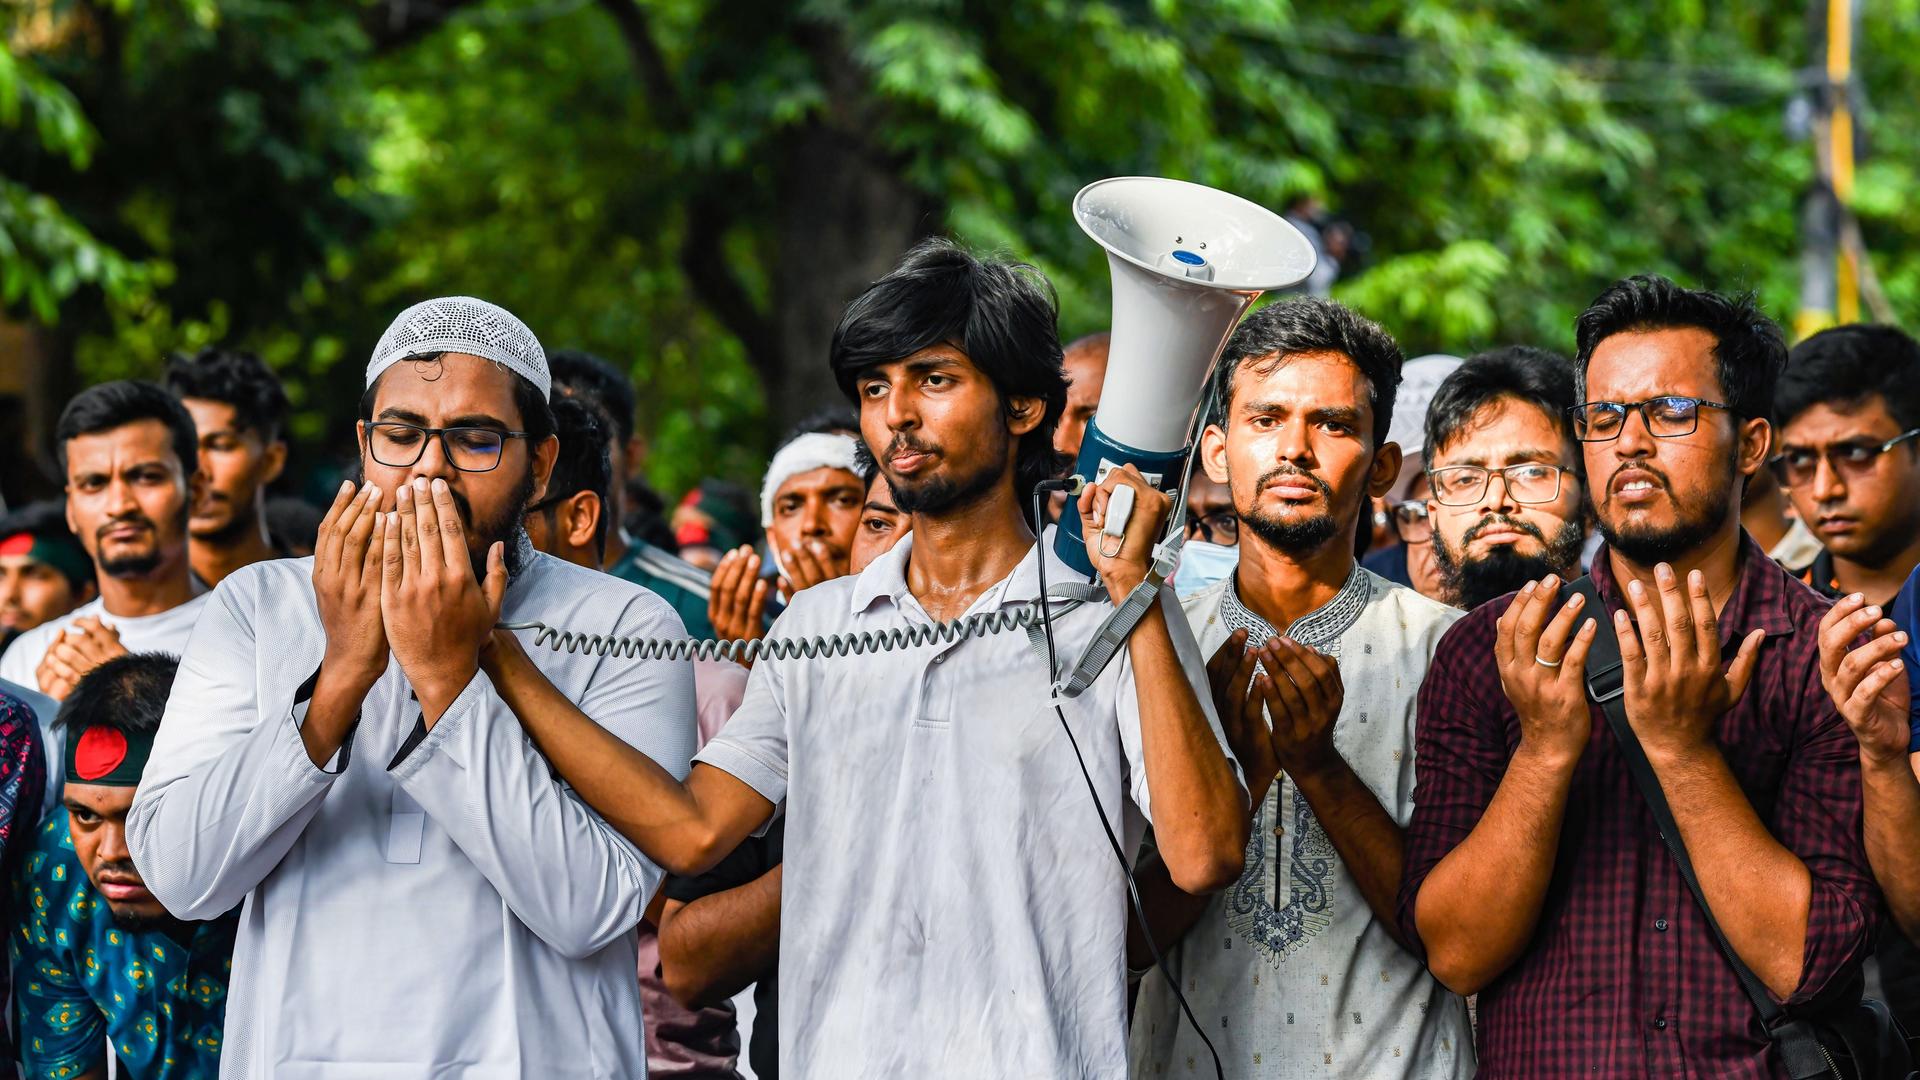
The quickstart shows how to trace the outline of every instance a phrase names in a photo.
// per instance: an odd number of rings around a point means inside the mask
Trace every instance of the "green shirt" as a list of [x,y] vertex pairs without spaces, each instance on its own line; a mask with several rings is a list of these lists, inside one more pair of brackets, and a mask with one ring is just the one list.
[[238,911],[211,922],[189,924],[192,938],[182,943],[160,929],[128,931],[118,927],[106,902],[92,886],[71,844],[68,814],[60,809],[41,825],[16,886],[23,920],[9,937],[22,1065],[29,1080],[67,1080],[104,1061],[104,1045],[111,1041],[123,1076],[139,1080],[214,1080],[218,1077],[225,1004]]
[[711,640],[715,633],[708,616],[708,600],[710,593],[710,578],[706,573],[663,550],[644,543],[632,544],[625,556],[608,571],[613,575],[641,586],[664,598],[680,616],[690,637]]

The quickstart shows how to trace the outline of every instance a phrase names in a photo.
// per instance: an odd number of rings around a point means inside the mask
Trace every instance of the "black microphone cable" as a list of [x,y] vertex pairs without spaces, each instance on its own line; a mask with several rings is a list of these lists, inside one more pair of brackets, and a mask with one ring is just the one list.
[[[1072,749],[1109,844],[1122,870],[1133,912],[1139,923],[1154,963],[1175,995],[1181,1011],[1209,1051],[1217,1080],[1224,1080],[1224,1070],[1216,1049],[1191,1009],[1176,979],[1168,969],[1150,928],[1138,890],[1132,866],[1121,846],[1060,703],[1058,692],[1056,688],[1049,693],[1059,721]],[[1047,594],[1045,538],[1043,534],[1036,538],[1039,604],[1048,657],[1050,683],[1058,684],[1059,674],[1055,643],[1051,623],[1051,605]],[[1044,495],[1052,489],[1076,493],[1086,485],[1075,476],[1062,481],[1046,481],[1036,486],[1033,495],[1035,525],[1044,522]],[[1077,512],[1071,502],[1062,512]]]

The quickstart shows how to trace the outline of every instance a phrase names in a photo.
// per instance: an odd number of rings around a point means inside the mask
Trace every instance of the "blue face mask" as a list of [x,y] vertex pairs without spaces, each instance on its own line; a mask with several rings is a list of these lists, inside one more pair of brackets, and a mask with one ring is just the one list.
[[1225,546],[1199,540],[1190,540],[1182,546],[1180,560],[1173,581],[1177,598],[1184,599],[1221,581],[1233,574],[1238,562],[1238,546]]

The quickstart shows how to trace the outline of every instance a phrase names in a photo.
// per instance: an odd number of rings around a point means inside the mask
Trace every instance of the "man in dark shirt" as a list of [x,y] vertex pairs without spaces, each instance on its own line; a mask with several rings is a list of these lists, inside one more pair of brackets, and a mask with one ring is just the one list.
[[1613,285],[1579,318],[1576,368],[1584,402],[1572,412],[1604,545],[1592,572],[1605,612],[1557,602],[1555,577],[1478,608],[1442,640],[1420,702],[1416,792],[1399,913],[1407,936],[1423,945],[1433,974],[1459,993],[1479,993],[1481,1077],[1785,1077],[1759,1018],[1720,951],[1632,781],[1603,713],[1586,699],[1585,657],[1596,633],[1614,633],[1621,649],[1626,714],[1664,789],[1705,894],[1731,947],[1789,1009],[1846,989],[1871,947],[1880,905],[1859,834],[1861,790],[1855,743],[1819,683],[1818,624],[1827,603],[1786,574],[1739,528],[1739,487],[1766,464],[1774,383],[1786,357],[1780,330],[1749,302],[1684,290],[1660,278],[1634,278]]

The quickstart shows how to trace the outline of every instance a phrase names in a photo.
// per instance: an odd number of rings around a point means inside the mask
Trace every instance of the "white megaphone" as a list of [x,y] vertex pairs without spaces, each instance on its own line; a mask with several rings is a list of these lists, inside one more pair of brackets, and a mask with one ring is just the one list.
[[[1165,178],[1125,177],[1100,180],[1080,190],[1072,204],[1077,223],[1108,253],[1112,282],[1112,314],[1108,366],[1098,409],[1087,427],[1074,474],[1089,482],[1100,482],[1110,470],[1132,463],[1159,490],[1177,492],[1182,485],[1189,433],[1209,374],[1240,317],[1262,292],[1299,284],[1313,272],[1317,254],[1309,240],[1277,214],[1238,196],[1200,185]],[[1092,574],[1078,514],[1068,509],[1056,534],[1056,553],[1077,571]]]

